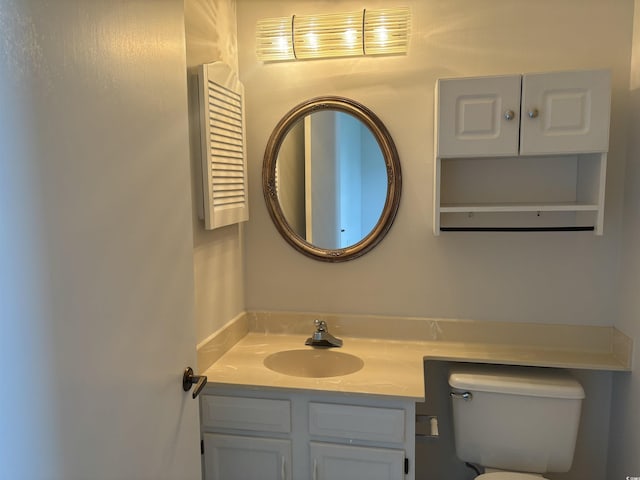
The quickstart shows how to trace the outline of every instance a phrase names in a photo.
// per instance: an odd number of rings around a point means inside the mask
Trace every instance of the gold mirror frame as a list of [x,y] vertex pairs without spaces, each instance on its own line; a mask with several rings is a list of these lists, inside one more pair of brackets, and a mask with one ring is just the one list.
[[[391,136],[381,120],[369,109],[356,101],[346,98],[334,96],[324,96],[308,100],[291,109],[277,124],[268,141],[264,156],[262,174],[263,193],[269,214],[278,231],[287,242],[302,254],[314,259],[327,262],[344,262],[360,257],[375,247],[384,237],[391,227],[396,216],[400,201],[402,181],[399,157]],[[387,172],[387,193],[385,203],[379,219],[372,231],[356,244],[341,249],[329,249],[321,248],[308,242],[293,230],[286,219],[278,199],[276,188],[276,163],[282,143],[293,126],[307,115],[322,110],[340,111],[352,115],[364,123],[370,130],[376,139],[383,156]]]

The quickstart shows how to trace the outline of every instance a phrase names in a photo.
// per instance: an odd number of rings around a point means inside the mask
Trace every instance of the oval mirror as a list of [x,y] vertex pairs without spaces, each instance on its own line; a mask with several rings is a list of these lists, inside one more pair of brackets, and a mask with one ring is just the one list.
[[263,192],[269,213],[277,229],[287,242],[300,252],[317,260],[333,262],[347,261],[359,257],[376,246],[390,229],[398,209],[401,191],[401,172],[398,154],[389,132],[376,115],[366,107],[350,99],[330,96],[315,98],[300,104],[287,113],[276,126],[268,142],[265,153],[262,172]]

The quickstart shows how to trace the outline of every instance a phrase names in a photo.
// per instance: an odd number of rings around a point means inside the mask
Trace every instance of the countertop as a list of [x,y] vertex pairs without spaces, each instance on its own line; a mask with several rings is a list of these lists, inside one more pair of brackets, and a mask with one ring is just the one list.
[[304,343],[308,335],[282,335],[249,333],[208,369],[204,373],[208,378],[209,384],[221,384],[293,389],[316,390],[389,396],[418,399],[424,399],[423,350],[418,342],[404,342],[349,338],[343,338],[345,344],[336,350],[356,356],[363,360],[364,366],[357,372],[343,376],[319,378],[298,377],[274,372],[263,365],[264,359],[271,354],[282,351],[309,348]]
[[308,378],[277,373],[264,366],[264,359],[271,354],[287,350],[298,350],[308,348],[303,344],[309,335],[254,332],[248,331],[233,343],[203,374],[207,375],[210,387],[220,384],[238,386],[324,391],[406,398],[418,401],[424,400],[424,360],[435,360],[490,363],[600,370],[629,370],[629,365],[614,352],[589,349],[563,348],[556,346],[552,348],[536,345],[516,345],[470,342],[393,340],[342,336],[344,346],[334,350],[357,356],[363,360],[364,366],[358,371],[347,375],[321,378]]

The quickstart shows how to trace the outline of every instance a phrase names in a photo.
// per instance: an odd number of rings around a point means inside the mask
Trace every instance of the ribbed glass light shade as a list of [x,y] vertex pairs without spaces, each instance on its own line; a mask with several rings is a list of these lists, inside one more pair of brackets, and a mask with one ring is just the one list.
[[410,12],[407,7],[390,9],[371,10],[334,14],[297,16],[259,20],[257,24],[256,52],[259,59],[263,61],[280,61],[287,60],[370,55],[399,54],[407,52],[409,40]]
[[257,22],[256,41],[256,50],[258,58],[264,61],[292,60],[295,59],[293,48],[292,27],[292,17],[282,17],[261,20]]
[[364,54],[369,55],[394,54],[406,53],[408,49],[410,24],[410,13],[408,8],[395,8],[393,9],[365,10],[364,15]]
[[362,11],[345,13],[320,15],[294,16],[293,29],[294,52],[297,59],[355,56],[363,56],[362,29]]

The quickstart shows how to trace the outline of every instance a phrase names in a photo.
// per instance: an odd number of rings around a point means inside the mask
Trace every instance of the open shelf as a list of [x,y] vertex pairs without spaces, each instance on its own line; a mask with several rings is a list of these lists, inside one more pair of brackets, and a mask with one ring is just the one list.
[[566,212],[589,211],[597,212],[600,207],[596,204],[590,204],[574,202],[566,202],[564,203],[518,203],[504,204],[486,203],[464,204],[442,204],[440,207],[440,213],[467,213],[490,212]]
[[472,158],[436,158],[436,173],[434,234],[438,235],[442,231],[578,231],[589,230],[602,234],[604,197],[604,174],[606,166],[606,153],[589,153],[584,154]]

